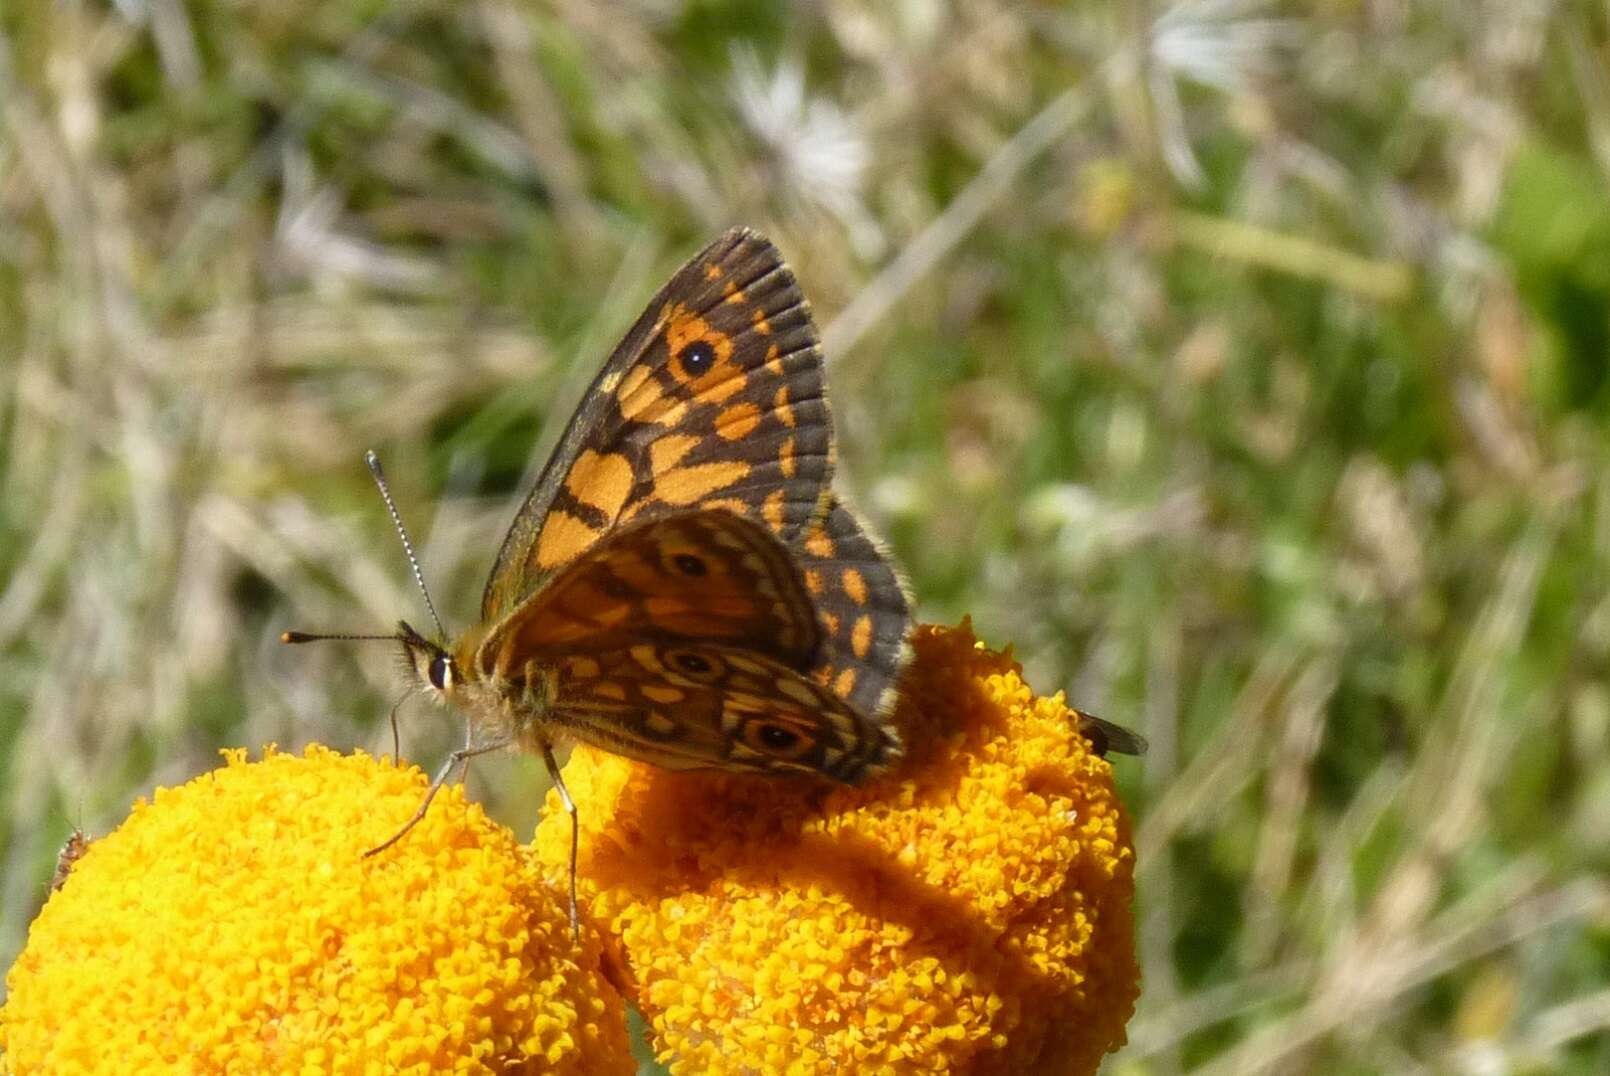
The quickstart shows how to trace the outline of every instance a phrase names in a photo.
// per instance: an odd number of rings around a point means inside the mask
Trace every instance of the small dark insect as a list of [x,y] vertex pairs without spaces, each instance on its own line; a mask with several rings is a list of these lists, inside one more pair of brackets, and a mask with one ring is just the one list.
[[58,854],[56,866],[50,884],[51,892],[59,891],[65,883],[74,866],[87,850],[92,840],[75,827]]
[[1090,741],[1097,755],[1104,757],[1110,752],[1136,756],[1145,755],[1148,745],[1144,737],[1126,728],[1092,715],[1079,712],[1079,732]]

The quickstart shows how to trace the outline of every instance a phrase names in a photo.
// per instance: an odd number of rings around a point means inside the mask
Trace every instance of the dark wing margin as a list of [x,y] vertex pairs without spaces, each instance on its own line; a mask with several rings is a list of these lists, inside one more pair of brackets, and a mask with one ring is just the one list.
[[879,540],[872,536],[858,516],[835,496],[823,521],[811,528],[795,551],[807,590],[815,605],[823,630],[823,645],[809,674],[865,714],[884,717],[893,709],[899,680],[912,656],[908,636],[913,622],[907,588]]

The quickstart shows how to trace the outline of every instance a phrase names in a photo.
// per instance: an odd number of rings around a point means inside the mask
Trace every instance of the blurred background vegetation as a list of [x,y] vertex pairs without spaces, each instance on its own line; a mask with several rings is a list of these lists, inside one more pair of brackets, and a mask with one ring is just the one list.
[[[1015,646],[1035,686],[1146,733],[1152,753],[1115,764],[1136,823],[1145,996],[1112,1072],[1595,1072],[1610,1061],[1610,28],[1602,4],[1348,0],[1086,4],[841,0],[794,6],[667,0],[14,1],[0,13],[0,967],[17,952],[69,828],[105,833],[137,797],[215,766],[221,745],[391,747],[384,716],[400,684],[383,648],[280,648],[283,627],[383,630],[420,607],[360,453],[381,451],[449,623],[465,624],[522,488],[618,333],[677,262],[730,223],[751,223],[776,238],[812,296],[830,356],[846,487],[892,540],[931,622],[971,615],[984,639]],[[512,756],[478,763],[471,788],[511,825],[528,827],[540,800],[541,766]],[[446,715],[405,707],[404,751],[430,767],[458,732]]]

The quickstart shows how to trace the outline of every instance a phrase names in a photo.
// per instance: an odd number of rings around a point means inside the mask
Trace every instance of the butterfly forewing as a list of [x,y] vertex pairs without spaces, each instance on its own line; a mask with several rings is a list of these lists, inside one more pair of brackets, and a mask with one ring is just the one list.
[[708,768],[749,772],[804,772],[854,784],[885,770],[899,755],[899,743],[888,728],[865,717],[826,689],[776,661],[739,647],[642,642],[629,648],[568,659],[560,665],[554,723],[580,741],[670,769]]
[[739,228],[722,236],[677,272],[619,344],[594,382],[506,537],[482,599],[483,620],[495,623],[555,572],[620,524],[700,508],[719,508],[756,518],[786,542],[797,540],[820,509],[831,474],[832,432],[824,391],[823,363],[806,301],[774,245],[754,232]]
[[476,662],[484,673],[506,678],[519,676],[528,661],[548,662],[554,655],[612,650],[645,640],[700,640],[738,644],[801,669],[819,652],[820,626],[788,549],[761,525],[717,508],[628,524],[601,539],[544,584],[489,632],[478,648]]

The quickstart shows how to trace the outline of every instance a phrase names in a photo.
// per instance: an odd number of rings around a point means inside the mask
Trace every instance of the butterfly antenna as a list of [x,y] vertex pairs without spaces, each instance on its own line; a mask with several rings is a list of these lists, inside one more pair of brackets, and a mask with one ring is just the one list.
[[280,638],[283,644],[301,644],[322,641],[396,641],[399,637],[394,634],[312,633],[290,630],[282,632]]
[[365,452],[365,461],[378,487],[404,549],[415,579],[424,599],[425,604],[438,631],[438,637],[445,640],[447,635],[424,580],[421,567],[410,538],[397,509],[377,455],[372,449]]

